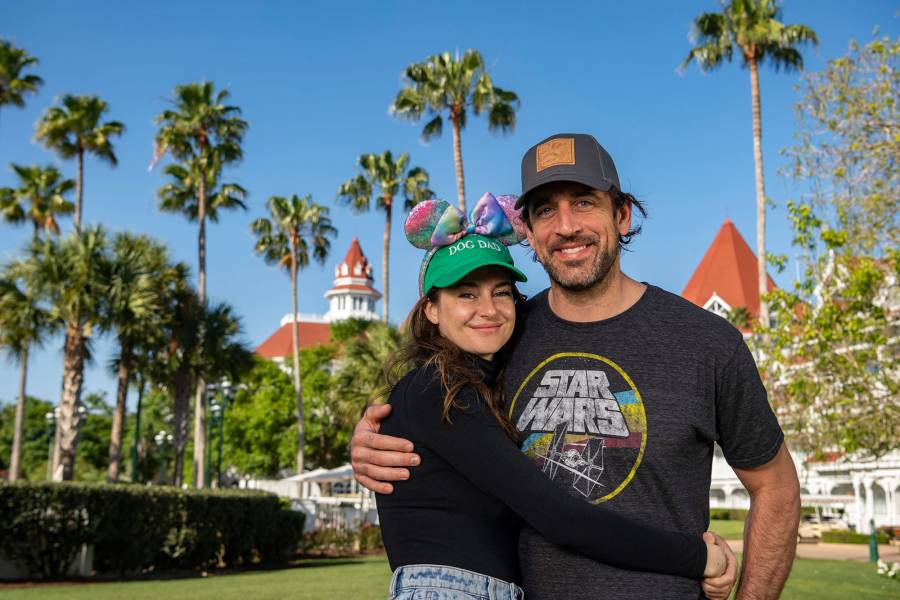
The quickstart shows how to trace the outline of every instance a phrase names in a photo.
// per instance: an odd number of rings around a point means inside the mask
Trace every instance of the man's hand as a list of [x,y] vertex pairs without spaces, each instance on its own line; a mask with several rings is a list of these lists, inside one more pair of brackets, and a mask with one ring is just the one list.
[[409,470],[403,467],[419,465],[420,457],[413,453],[413,443],[405,439],[379,434],[381,421],[388,416],[392,408],[388,404],[368,406],[363,417],[356,425],[350,446],[351,462],[356,481],[371,491],[383,494],[391,494],[394,486],[386,482],[405,480],[409,478]]
[[737,559],[730,547],[725,540],[716,534],[711,532],[706,532],[703,536],[704,541],[711,544],[716,544],[725,553],[726,565],[724,573],[716,577],[707,577],[702,580],[701,585],[703,591],[707,598],[714,600],[726,600],[730,594],[733,586],[737,578]]
[[782,445],[775,458],[765,465],[749,469],[734,469],[750,497],[750,508],[745,523],[742,567],[736,600],[766,600],[778,598],[791,569],[796,550],[796,540],[800,514],[800,487],[795,467],[786,446]]

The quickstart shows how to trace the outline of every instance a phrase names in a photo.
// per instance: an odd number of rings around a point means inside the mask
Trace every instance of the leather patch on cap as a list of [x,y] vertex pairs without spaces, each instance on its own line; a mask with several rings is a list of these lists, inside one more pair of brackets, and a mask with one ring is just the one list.
[[563,165],[575,165],[575,157],[574,138],[556,138],[539,145],[536,149],[536,171],[538,172],[554,166]]

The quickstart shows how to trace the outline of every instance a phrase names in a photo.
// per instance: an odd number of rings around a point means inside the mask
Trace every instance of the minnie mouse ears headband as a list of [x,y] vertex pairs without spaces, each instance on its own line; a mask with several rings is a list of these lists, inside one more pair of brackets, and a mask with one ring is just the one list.
[[520,210],[515,208],[517,197],[512,195],[495,196],[490,193],[485,193],[471,210],[468,218],[454,206],[443,200],[429,200],[419,203],[414,207],[406,220],[404,228],[408,240],[415,247],[426,250],[451,245],[466,235],[474,233],[494,238],[506,246],[516,244],[526,237]]
[[420,295],[425,295],[434,287],[445,287],[452,286],[475,269],[485,266],[497,266],[508,270],[516,281],[526,281],[525,275],[515,267],[511,256],[506,246],[517,243],[524,238],[524,224],[521,219],[519,210],[515,209],[516,197],[510,195],[496,196],[486,192],[476,203],[468,218],[457,209],[445,201],[431,200],[423,202],[414,207],[407,219],[404,227],[408,240],[416,247],[428,250],[420,267],[419,280]]

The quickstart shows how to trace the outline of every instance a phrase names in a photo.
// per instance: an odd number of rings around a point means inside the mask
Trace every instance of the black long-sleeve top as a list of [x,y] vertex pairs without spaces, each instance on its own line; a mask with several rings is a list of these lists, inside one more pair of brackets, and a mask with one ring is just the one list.
[[[575,498],[558,489],[509,439],[475,390],[465,387],[456,398],[465,409],[450,409],[451,424],[442,420],[444,389],[433,367],[416,368],[397,383],[390,396],[391,415],[382,422],[381,433],[411,439],[422,463],[411,471],[410,479],[395,484],[392,495],[376,495],[381,531],[392,570],[408,564],[438,564],[471,570],[511,582],[519,582],[517,546],[521,518],[552,542],[615,567],[679,575],[701,580],[706,562],[706,546],[698,536],[663,531]],[[489,382],[496,374],[496,367],[488,361],[476,359]]]

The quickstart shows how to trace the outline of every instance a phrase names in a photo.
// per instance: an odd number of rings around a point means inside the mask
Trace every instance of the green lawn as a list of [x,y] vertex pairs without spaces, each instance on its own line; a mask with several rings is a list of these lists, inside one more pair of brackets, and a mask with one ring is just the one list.
[[710,523],[709,529],[727,540],[739,540],[743,538],[744,521],[740,520],[711,520]]
[[867,562],[797,559],[795,563],[782,598],[786,600],[826,600],[835,599],[871,600],[893,598],[900,598],[900,583],[877,575],[875,565]]
[[[144,600],[249,600],[282,599],[301,600],[327,598],[385,599],[390,575],[385,557],[374,557],[357,560],[325,560],[307,561],[299,568],[276,571],[214,576],[208,578],[76,585],[61,584],[22,589],[0,589],[0,596],[6,600]],[[797,560],[783,596],[783,600],[874,600],[900,597],[900,584],[878,576],[873,565],[857,562],[804,560]]]

